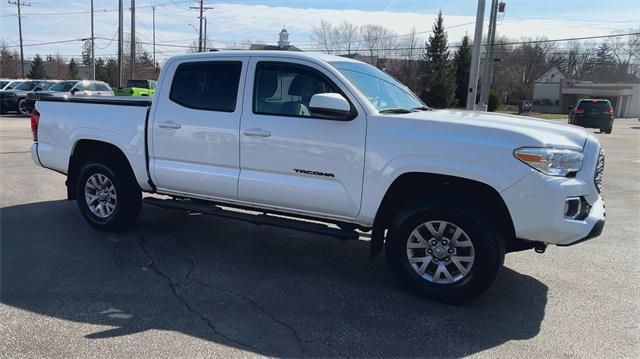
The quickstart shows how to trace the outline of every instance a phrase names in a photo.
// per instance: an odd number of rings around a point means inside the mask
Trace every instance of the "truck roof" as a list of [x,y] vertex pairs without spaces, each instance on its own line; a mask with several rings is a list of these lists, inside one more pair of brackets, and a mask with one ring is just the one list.
[[315,52],[283,51],[253,50],[222,50],[218,51],[214,51],[174,56],[168,61],[179,60],[183,60],[197,58],[204,58],[202,59],[225,57],[248,56],[273,57],[282,57],[287,58],[320,60],[328,62],[336,61],[345,62],[360,62],[360,61],[345,57]]

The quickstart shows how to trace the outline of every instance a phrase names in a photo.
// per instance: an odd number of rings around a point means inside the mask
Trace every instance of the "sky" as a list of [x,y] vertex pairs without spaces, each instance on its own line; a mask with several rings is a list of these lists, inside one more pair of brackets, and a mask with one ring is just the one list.
[[[277,41],[277,35],[283,27],[287,27],[292,45],[311,50],[316,48],[310,37],[311,28],[323,19],[336,25],[345,20],[358,25],[371,24],[383,25],[400,35],[409,33],[414,27],[425,40],[438,12],[442,11],[450,42],[457,43],[465,33],[473,35],[477,0],[295,0],[210,1],[204,3],[215,8],[204,13],[208,19],[208,38],[213,40],[216,47],[233,47],[240,42],[251,41],[273,44]],[[640,29],[640,0],[506,0],[506,12],[499,17],[498,35],[515,39],[545,37],[552,39],[604,35],[627,32],[631,29]],[[25,58],[29,59],[36,54],[58,54],[64,57],[80,57],[82,38],[90,38],[90,0],[20,0],[31,4],[22,8],[22,20]],[[156,4],[156,55],[159,63],[173,55],[184,53],[186,49],[197,37],[197,31],[191,25],[198,26],[197,11],[189,8],[198,2],[191,0],[136,0],[136,30],[138,38],[146,49],[151,50],[153,20],[151,4]],[[117,52],[117,22],[117,0],[94,0],[95,18],[96,56],[114,56]],[[16,6],[0,0],[0,40],[7,46],[18,49],[19,42]],[[129,33],[131,20],[129,12],[131,0],[125,0],[124,31]],[[486,17],[490,11],[487,3]],[[40,44],[59,41],[54,44]]]

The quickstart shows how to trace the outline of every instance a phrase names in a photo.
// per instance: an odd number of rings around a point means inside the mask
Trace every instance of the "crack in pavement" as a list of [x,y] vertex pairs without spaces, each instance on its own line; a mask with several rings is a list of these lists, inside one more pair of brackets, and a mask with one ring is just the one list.
[[215,334],[236,345],[247,348],[257,353],[264,355],[261,350],[257,348],[229,337],[218,330],[211,320],[190,305],[186,299],[181,296],[178,292],[174,282],[170,276],[160,270],[155,264],[153,257],[149,252],[145,246],[145,242],[149,243],[145,236],[139,231],[139,235],[141,239],[139,243],[142,251],[150,262],[150,263],[147,267],[153,270],[158,275],[166,279],[174,296],[180,302],[187,308],[187,310],[193,313],[206,323],[207,325]]
[[350,356],[340,351],[336,351],[331,344],[329,338],[325,338],[325,341],[320,342],[310,339],[303,339],[294,327],[278,318],[271,312],[262,305],[250,297],[240,292],[230,289],[213,285],[192,277],[195,265],[195,260],[189,256],[179,252],[172,248],[165,246],[150,243],[143,232],[139,229],[138,234],[141,239],[140,245],[150,263],[147,267],[151,268],[155,273],[165,278],[169,284],[174,296],[189,310],[206,322],[213,332],[229,341],[248,348],[260,354],[265,355],[262,351],[250,345],[228,337],[219,331],[211,321],[203,314],[191,306],[177,291],[176,284],[170,276],[162,271],[156,266],[153,257],[144,245],[145,242],[151,245],[165,250],[185,259],[189,262],[189,267],[184,278],[200,286],[214,290],[228,293],[241,299],[249,303],[273,321],[286,328],[293,336],[300,352],[300,357],[304,356],[305,350],[303,343],[313,345],[321,344],[326,347],[336,356],[344,358],[350,358]]

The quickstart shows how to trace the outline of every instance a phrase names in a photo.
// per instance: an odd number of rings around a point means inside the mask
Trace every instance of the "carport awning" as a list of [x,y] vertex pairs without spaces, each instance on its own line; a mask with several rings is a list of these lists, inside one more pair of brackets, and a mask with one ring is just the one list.
[[562,95],[579,95],[602,96],[608,96],[612,97],[632,95],[632,89],[611,89],[589,88],[562,88]]

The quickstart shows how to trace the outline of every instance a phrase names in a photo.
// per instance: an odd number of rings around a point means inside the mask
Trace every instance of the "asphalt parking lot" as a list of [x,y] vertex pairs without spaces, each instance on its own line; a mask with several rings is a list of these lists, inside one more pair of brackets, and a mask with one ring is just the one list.
[[507,255],[504,269],[493,286],[482,298],[464,306],[446,306],[411,296],[398,285],[387,269],[384,255],[369,261],[367,240],[346,242],[311,234],[144,206],[136,230],[118,236],[95,231],[85,223],[73,202],[66,201],[65,176],[34,166],[28,152],[31,136],[28,118],[0,116],[0,357],[241,357],[444,357],[477,356],[497,358],[520,357],[640,357],[640,122],[636,119],[618,120],[611,135],[598,134],[607,154],[604,194],[607,205],[607,222],[602,236],[574,247],[549,249],[542,255],[529,251]]

